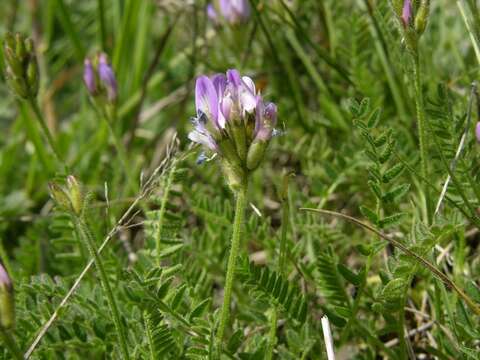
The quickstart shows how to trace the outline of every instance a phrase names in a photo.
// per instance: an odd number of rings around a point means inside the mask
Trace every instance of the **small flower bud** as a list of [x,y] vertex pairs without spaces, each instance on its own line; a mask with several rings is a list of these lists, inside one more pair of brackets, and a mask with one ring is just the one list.
[[13,327],[15,322],[15,315],[14,292],[13,285],[11,280],[4,266],[0,262],[0,327],[3,329],[9,329]]
[[71,211],[72,209],[72,204],[70,198],[64,188],[62,187],[58,184],[54,182],[50,182],[49,185],[49,189],[51,197],[60,208],[65,211]]
[[250,145],[247,157],[247,168],[252,171],[256,169],[260,164],[264,157],[265,152],[268,145],[268,142],[263,140],[254,140],[252,144]]
[[418,10],[417,14],[415,18],[415,31],[416,29],[418,35],[422,35],[425,30],[427,25],[429,13],[430,1],[428,0],[422,0],[421,4]]
[[100,80],[107,91],[107,96],[109,101],[114,102],[117,97],[117,83],[115,75],[112,67],[108,64],[108,60],[106,54],[102,53],[99,56],[98,69],[98,73]]
[[410,25],[412,17],[412,7],[411,0],[404,0],[401,16],[402,22],[404,27],[406,28]]
[[15,37],[16,41],[16,56],[22,61],[28,56],[25,44],[25,39],[23,35],[19,33],[17,33]]
[[477,122],[475,132],[476,138],[479,143],[480,143],[480,122]]
[[29,63],[27,66],[26,74],[27,80],[28,85],[32,96],[36,96],[38,94],[39,86],[39,75],[38,64],[36,58],[33,58]]
[[80,185],[76,179],[73,175],[69,175],[67,178],[67,184],[69,192],[69,196],[72,208],[74,212],[78,215],[82,214],[84,201],[83,193],[82,193]]
[[84,67],[83,78],[86,88],[93,97],[96,93],[96,78],[95,71],[93,67],[93,65],[90,59],[86,58],[84,62]]

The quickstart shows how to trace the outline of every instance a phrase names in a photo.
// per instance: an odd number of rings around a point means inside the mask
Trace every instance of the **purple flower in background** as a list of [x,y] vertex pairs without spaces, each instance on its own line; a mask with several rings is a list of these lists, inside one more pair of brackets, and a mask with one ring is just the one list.
[[90,59],[86,58],[84,62],[84,66],[83,79],[88,91],[92,95],[96,94],[96,77],[94,68],[92,63]]
[[238,24],[246,22],[249,18],[251,9],[248,0],[220,0],[220,10],[224,18],[231,24]]
[[218,25],[219,22],[218,15],[213,4],[211,3],[209,3],[206,8],[207,15],[210,20],[211,21],[216,25]]
[[411,0],[404,0],[404,4],[403,5],[401,18],[404,26],[405,28],[408,27],[411,21],[412,15],[412,7]]
[[475,132],[476,138],[479,143],[480,143],[480,122],[477,122]]
[[99,55],[98,70],[98,74],[101,81],[105,87],[107,91],[107,96],[110,101],[115,101],[117,97],[117,83],[116,78],[114,72],[112,68],[108,63],[106,54],[102,53]]

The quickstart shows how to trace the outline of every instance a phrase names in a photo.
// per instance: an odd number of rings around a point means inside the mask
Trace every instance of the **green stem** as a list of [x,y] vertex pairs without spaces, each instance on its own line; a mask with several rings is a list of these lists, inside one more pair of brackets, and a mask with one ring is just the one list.
[[6,347],[7,347],[14,359],[17,359],[22,360],[23,356],[21,351],[17,343],[9,330],[3,329],[0,328],[0,331],[2,339]]
[[110,119],[106,116],[102,116],[107,125],[113,141],[116,151],[120,161],[127,180],[127,185],[128,189],[135,193],[136,191],[134,183],[136,183],[132,177],[132,169],[128,167],[128,161],[127,152],[123,143],[116,133],[112,125],[113,119]]
[[75,224],[79,235],[85,243],[93,258],[100,277],[102,287],[107,297],[107,301],[110,309],[114,324],[120,344],[123,359],[128,360],[129,356],[126,337],[116,302],[102,261],[99,255],[91,232],[84,220],[79,217],[75,217]]
[[157,264],[160,268],[161,264],[160,250],[161,246],[161,239],[163,227],[165,213],[170,193],[170,190],[173,183],[176,167],[176,159],[174,159],[171,166],[168,177],[167,177],[163,191],[163,196],[161,202],[159,213],[157,234],[156,235],[156,248]]
[[278,312],[276,306],[272,307],[270,322],[270,329],[269,333],[268,346],[266,354],[265,359],[270,360],[273,358],[273,351],[275,347],[277,340],[276,333]]
[[99,24],[100,35],[101,45],[103,50],[106,51],[107,43],[106,31],[105,18],[105,7],[104,0],[99,0],[97,1],[97,5]]
[[[426,121],[424,105],[424,100],[422,91],[421,74],[418,52],[412,55],[414,76],[415,97],[417,114],[417,123],[420,149],[421,169],[422,175],[424,178],[428,178],[428,162],[427,144]],[[431,211],[430,192],[427,186],[424,186],[424,192],[426,201],[427,223],[431,223]]]
[[49,145],[53,152],[56,158],[56,160],[64,166],[66,172],[68,172],[68,169],[64,161],[49,129],[41,112],[37,102],[34,98],[31,97],[27,100],[32,109],[35,114]]
[[233,225],[233,229],[230,252],[228,260],[223,302],[220,321],[217,333],[217,338],[218,350],[221,350],[225,329],[230,316],[230,307],[236,264],[244,223],[246,203],[246,196],[248,185],[246,182],[236,193],[236,203],[235,216]]

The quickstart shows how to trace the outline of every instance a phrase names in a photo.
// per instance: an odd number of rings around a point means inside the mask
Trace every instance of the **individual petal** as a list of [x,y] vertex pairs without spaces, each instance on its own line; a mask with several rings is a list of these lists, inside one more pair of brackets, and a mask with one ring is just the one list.
[[242,84],[242,80],[239,72],[235,69],[229,69],[226,74],[227,76],[227,80],[228,84],[232,85],[233,87],[238,89]]
[[216,151],[217,147],[215,142],[212,138],[208,133],[200,133],[199,131],[195,130],[193,131],[192,131],[188,134],[188,138],[193,142],[195,142],[205,146],[211,150]]
[[411,21],[412,15],[412,7],[411,0],[404,0],[401,17],[404,27],[408,27]]
[[227,21],[231,22],[235,20],[235,15],[231,5],[231,0],[220,0],[219,5],[220,3],[220,10],[223,16]]
[[215,125],[217,125],[218,113],[218,98],[214,86],[212,82],[208,77],[203,75],[196,79],[195,94],[195,98],[197,114],[201,111],[207,115]]
[[96,91],[96,86],[95,71],[93,67],[92,63],[90,59],[86,58],[84,61],[84,66],[83,79],[87,89],[92,96]]
[[477,141],[480,143],[480,122],[477,122],[476,126],[476,130],[475,132]]
[[254,81],[249,77],[248,76],[244,76],[243,75],[242,80],[244,84],[251,92],[251,93],[255,95],[256,94],[256,90]]
[[118,91],[116,78],[113,70],[109,64],[107,58],[106,54],[102,53],[99,55],[98,74],[100,79],[105,87],[107,91],[107,96],[110,101],[114,101],[116,99]]
[[255,110],[257,103],[257,101],[255,95],[248,90],[247,89],[243,89],[240,94],[240,103],[243,110],[243,112],[251,113]]
[[223,74],[217,74],[213,76],[212,75],[211,80],[216,91],[219,100],[222,98],[225,92],[227,84],[227,79],[225,75]]
[[223,98],[220,104],[221,112],[224,118],[224,120],[223,127],[221,123],[222,128],[225,128],[225,122],[229,121],[233,105],[233,102],[230,96]]

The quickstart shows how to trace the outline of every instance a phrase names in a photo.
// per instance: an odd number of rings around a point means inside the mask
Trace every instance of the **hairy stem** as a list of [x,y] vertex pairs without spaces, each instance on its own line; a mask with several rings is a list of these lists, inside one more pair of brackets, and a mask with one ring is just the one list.
[[102,287],[107,297],[107,300],[119,341],[123,359],[128,360],[129,356],[126,337],[123,325],[122,324],[118,308],[102,261],[97,251],[96,245],[90,230],[84,220],[79,217],[75,217],[75,226],[80,237],[85,243],[93,258],[100,277]]
[[[417,125],[418,131],[420,152],[421,168],[421,173],[424,178],[428,178],[428,163],[427,144],[426,121],[422,88],[420,63],[418,53],[412,54],[414,78],[415,97],[417,116]],[[431,223],[431,215],[430,192],[426,185],[424,188],[424,193],[426,201],[427,223]]]
[[23,356],[21,351],[16,341],[9,330],[3,329],[0,328],[0,334],[2,338],[3,342],[5,346],[9,351],[14,359],[23,359]]
[[236,203],[235,216],[233,225],[233,229],[230,252],[228,260],[225,286],[224,291],[223,305],[222,305],[220,321],[217,333],[217,342],[220,351],[226,326],[230,316],[230,307],[235,271],[237,258],[239,250],[242,232],[243,230],[246,204],[247,182],[236,192]]

